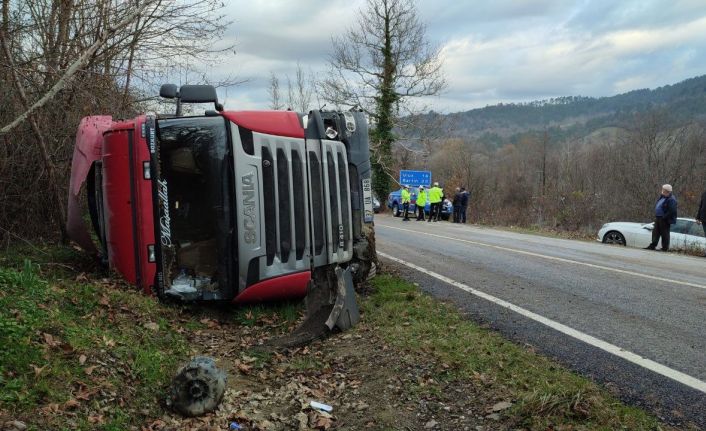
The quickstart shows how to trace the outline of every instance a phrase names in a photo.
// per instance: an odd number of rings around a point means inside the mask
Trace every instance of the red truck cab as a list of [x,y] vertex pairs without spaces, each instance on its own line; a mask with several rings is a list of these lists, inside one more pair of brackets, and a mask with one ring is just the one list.
[[[97,253],[118,273],[148,294],[191,300],[213,300],[247,302],[306,296],[317,271],[339,268],[351,278],[367,271],[371,262],[362,226],[372,222],[367,124],[362,112],[310,112],[306,115],[288,111],[222,111],[210,86],[168,87],[161,95],[177,99],[177,116],[142,115],[130,120],[115,120],[106,116],[85,117],[79,125],[73,159],[67,227],[70,237],[85,249]],[[200,116],[180,116],[181,103],[214,102],[217,109]],[[97,248],[82,217],[82,193],[84,188],[98,244]]]

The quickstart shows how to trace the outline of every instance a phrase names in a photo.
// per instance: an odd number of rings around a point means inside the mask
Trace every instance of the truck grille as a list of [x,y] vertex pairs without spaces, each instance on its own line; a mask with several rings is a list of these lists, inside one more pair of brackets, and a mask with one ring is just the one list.
[[326,240],[328,247],[328,262],[344,262],[350,259],[352,255],[350,205],[348,172],[346,150],[344,144],[340,142],[323,140],[320,145],[325,154],[324,161],[325,166],[323,170],[324,184],[323,191],[326,198],[325,213],[327,218],[326,229]]
[[268,266],[274,265],[275,257],[282,263],[289,262],[291,258],[298,260],[303,259],[307,245],[306,236],[306,225],[307,221],[305,205],[306,197],[305,181],[301,149],[289,146],[280,145],[270,140],[262,142],[261,152],[263,189],[262,193],[264,206],[265,240],[266,261]]
[[[265,235],[266,266],[272,266],[276,260],[283,263],[303,258],[307,244],[306,235],[307,212],[305,207],[307,195],[305,185],[303,154],[300,148],[272,139],[261,139],[261,153]],[[326,256],[327,263],[347,261],[352,254],[349,178],[345,146],[337,141],[320,141],[324,156],[320,156],[318,149],[307,151],[310,171],[310,184],[314,256]]]
[[319,266],[348,261],[352,256],[351,192],[347,154],[343,142],[287,137],[247,131],[233,134],[236,139],[234,150],[237,201],[239,206],[236,210],[239,230],[238,251],[239,272],[242,286],[248,286],[259,280],[310,269],[312,265]]

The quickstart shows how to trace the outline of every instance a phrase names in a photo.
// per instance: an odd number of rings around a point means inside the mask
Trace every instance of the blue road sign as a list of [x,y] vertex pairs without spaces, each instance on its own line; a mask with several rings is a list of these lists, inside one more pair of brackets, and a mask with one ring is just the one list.
[[400,185],[408,185],[412,187],[417,187],[421,185],[428,187],[431,185],[431,171],[424,171],[402,170],[400,173]]

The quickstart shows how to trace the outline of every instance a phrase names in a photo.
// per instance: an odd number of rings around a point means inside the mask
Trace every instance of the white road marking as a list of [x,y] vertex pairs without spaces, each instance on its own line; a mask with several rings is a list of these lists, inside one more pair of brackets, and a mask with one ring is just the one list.
[[482,246],[496,249],[540,258],[550,260],[582,266],[629,275],[659,281],[697,288],[706,289],[706,286],[698,284],[661,277],[600,265],[594,264],[563,258],[501,246],[494,245],[481,242],[451,237],[420,231],[391,226],[383,224],[378,224],[382,227],[404,231],[422,234],[430,236]]
[[501,299],[473,288],[442,275],[377,250],[378,256],[392,260],[433,277],[469,293],[508,309],[574,338],[659,374],[704,393],[706,393],[706,382],[661,364],[589,335]]

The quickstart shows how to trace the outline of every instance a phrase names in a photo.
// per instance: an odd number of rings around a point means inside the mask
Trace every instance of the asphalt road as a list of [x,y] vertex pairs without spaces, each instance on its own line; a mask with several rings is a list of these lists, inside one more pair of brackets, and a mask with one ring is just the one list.
[[586,242],[544,237],[451,223],[403,222],[398,218],[383,215],[375,218],[377,248],[383,263],[399,267],[406,278],[416,281],[422,289],[435,296],[453,301],[474,320],[488,324],[514,341],[531,345],[570,368],[604,385],[626,402],[646,408],[667,422],[678,425],[690,423],[706,430],[706,258],[688,256]]

